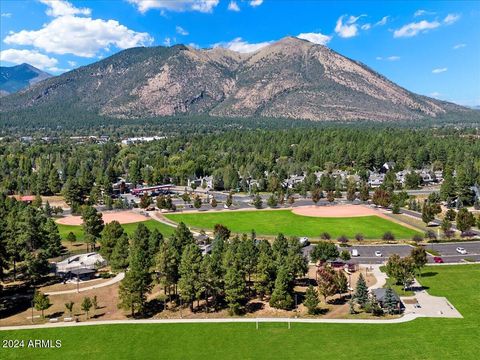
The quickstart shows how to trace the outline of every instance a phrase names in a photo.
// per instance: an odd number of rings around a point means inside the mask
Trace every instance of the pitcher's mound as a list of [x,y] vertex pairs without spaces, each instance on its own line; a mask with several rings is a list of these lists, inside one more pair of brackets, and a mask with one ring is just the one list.
[[356,217],[376,215],[377,216],[382,216],[382,213],[371,208],[366,206],[360,205],[332,205],[330,206],[307,206],[297,207],[292,210],[292,212],[298,215],[316,217]]
[[[147,216],[142,215],[132,211],[121,211],[117,212],[103,212],[102,216],[104,223],[108,223],[115,220],[122,224],[134,223],[149,220]],[[68,216],[61,218],[56,221],[58,224],[69,225],[82,225],[83,222],[81,216]]]

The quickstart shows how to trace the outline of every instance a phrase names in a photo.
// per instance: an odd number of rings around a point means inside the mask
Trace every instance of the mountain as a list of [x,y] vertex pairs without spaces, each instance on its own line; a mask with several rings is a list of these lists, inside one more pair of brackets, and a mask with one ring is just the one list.
[[29,64],[23,63],[23,64],[10,67],[0,67],[0,93],[2,96],[17,92],[34,84],[40,81],[48,78],[53,76]]
[[441,117],[451,114],[469,114],[471,110],[454,104],[411,93],[359,62],[347,58],[324,46],[291,37],[287,37],[253,53],[243,54],[220,48],[208,49],[197,49],[182,45],[168,47],[134,48],[122,51],[105,59],[38,83],[21,92],[3,98],[0,111],[12,114],[26,110],[52,114],[88,112],[108,117],[129,119],[133,118],[204,114],[221,117],[264,117],[318,120],[366,120],[387,121],[412,120]]

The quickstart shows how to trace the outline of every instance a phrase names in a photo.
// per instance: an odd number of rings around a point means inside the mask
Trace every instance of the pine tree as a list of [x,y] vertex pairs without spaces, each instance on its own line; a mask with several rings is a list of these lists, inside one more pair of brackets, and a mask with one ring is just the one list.
[[193,301],[198,298],[201,281],[200,280],[200,267],[201,269],[202,256],[200,248],[195,244],[189,244],[184,249],[181,258],[179,269],[180,279],[178,283],[179,289],[182,297],[189,305],[191,310],[193,311]]
[[225,276],[225,300],[229,308],[230,315],[237,315],[243,312],[244,308],[244,303],[246,299],[245,292],[246,294],[246,286],[243,274],[237,266],[232,266],[227,269]]
[[368,289],[367,285],[363,276],[363,274],[360,274],[359,278],[358,278],[355,292],[354,297],[361,308],[364,308],[368,301]]
[[129,263],[128,257],[129,253],[129,243],[127,235],[123,234],[120,238],[118,238],[113,248],[110,258],[109,263],[113,271],[123,270],[127,268]]
[[307,308],[310,315],[314,315],[316,313],[318,304],[319,304],[318,293],[316,289],[311,285],[307,288],[305,295],[304,304]]
[[98,212],[95,208],[91,206],[85,205],[82,209],[82,215],[83,225],[82,225],[85,235],[90,238],[90,242],[95,243],[96,239],[100,238],[100,235],[104,227],[104,223],[102,218],[102,214]]
[[158,276],[158,280],[161,286],[163,286],[165,294],[170,297],[172,292],[172,287],[178,283],[179,275],[179,271],[180,255],[175,247],[172,245],[170,239],[162,243],[158,252],[156,256],[156,269]]
[[88,314],[92,306],[92,302],[90,298],[91,297],[84,297],[82,302],[81,304],[81,308],[85,313],[87,320],[89,317],[89,315]]
[[391,287],[387,287],[386,292],[385,290],[385,295],[383,304],[388,314],[395,314],[397,311],[397,301],[394,295],[393,291]]
[[252,203],[256,209],[261,209],[263,206],[263,202],[261,197],[257,193],[254,198]]
[[44,231],[45,235],[44,240],[44,245],[45,253],[47,257],[54,257],[60,255],[62,248],[61,239],[57,225],[50,217],[46,222],[44,226]]
[[100,249],[100,253],[104,258],[105,260],[110,261],[112,253],[113,253],[115,246],[121,237],[124,236],[124,230],[118,221],[113,221],[106,224],[103,230],[101,235],[100,242],[101,247]]
[[270,295],[274,286],[275,280],[275,275],[276,269],[275,264],[272,258],[272,251],[270,245],[266,240],[262,240],[258,246],[259,251],[255,277],[256,279],[255,288],[258,295],[261,301],[265,295]]
[[287,267],[281,265],[276,276],[275,285],[272,295],[270,299],[270,306],[280,309],[289,310],[292,308],[294,303],[292,295],[293,289],[293,279]]

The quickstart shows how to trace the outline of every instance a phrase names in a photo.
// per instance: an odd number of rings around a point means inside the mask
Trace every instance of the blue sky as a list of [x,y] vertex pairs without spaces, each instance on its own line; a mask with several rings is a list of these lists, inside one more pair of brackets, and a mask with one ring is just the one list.
[[418,93],[467,105],[480,105],[480,1],[334,1],[222,0],[105,0],[85,1],[43,0],[1,0],[0,36],[1,40],[0,62],[5,66],[26,62],[55,74],[96,61],[126,48],[137,46],[171,45],[181,43],[202,47],[224,46],[242,52],[252,51],[288,35],[301,37],[325,45],[346,56],[364,63],[405,88]]

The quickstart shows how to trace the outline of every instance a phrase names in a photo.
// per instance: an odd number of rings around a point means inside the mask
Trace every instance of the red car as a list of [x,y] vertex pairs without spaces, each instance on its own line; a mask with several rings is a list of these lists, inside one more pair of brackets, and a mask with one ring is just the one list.
[[433,259],[435,263],[444,263],[443,259],[440,257],[434,257],[434,259]]

